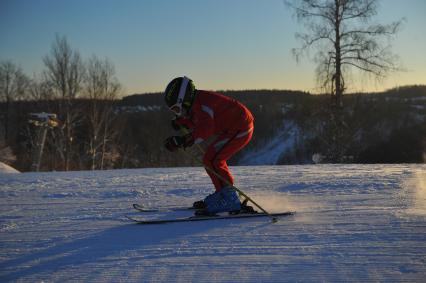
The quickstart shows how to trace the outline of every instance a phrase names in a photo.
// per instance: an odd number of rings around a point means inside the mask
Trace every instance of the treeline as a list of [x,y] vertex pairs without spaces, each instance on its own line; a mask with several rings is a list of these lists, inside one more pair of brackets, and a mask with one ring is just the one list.
[[[378,93],[357,93],[345,95],[341,121],[335,121],[331,107],[331,97],[327,95],[313,95],[305,92],[295,91],[265,90],[220,91],[226,95],[236,98],[246,104],[255,116],[255,132],[252,140],[246,148],[229,162],[235,165],[248,152],[259,150],[278,134],[286,123],[294,123],[299,130],[293,147],[288,151],[281,154],[278,164],[297,164],[312,163],[312,155],[320,153],[323,157],[321,162],[390,163],[421,163],[426,161],[426,86],[406,86]],[[184,166],[193,165],[191,159],[184,155],[171,155],[162,148],[161,143],[171,132],[169,125],[172,115],[162,106],[161,110],[129,113],[126,125],[131,128],[132,138],[138,147],[136,156],[142,157],[133,166]],[[123,98],[119,105],[126,107],[141,105],[163,106],[164,102],[161,93],[153,94],[134,95]],[[339,128],[339,134],[334,133],[337,124]],[[337,144],[335,140],[336,136],[341,140]]]
[[[352,162],[373,163],[424,162],[424,154],[426,150],[426,86],[407,86],[379,93],[370,93],[349,94],[344,97],[343,121],[334,121],[330,104],[331,97],[327,95],[313,95],[305,92],[295,91],[263,90],[233,91],[220,91],[226,95],[236,98],[246,104],[255,116],[255,133],[252,140],[246,148],[229,162],[235,165],[247,152],[259,150],[278,134],[286,123],[294,123],[300,131],[292,150],[281,154],[278,164],[293,164],[312,163],[312,156],[317,153],[323,155],[323,162]],[[162,93],[133,95],[125,97],[119,102],[119,107],[127,109],[127,141],[135,146],[135,158],[133,163],[126,166],[187,166],[194,165],[192,159],[184,154],[171,154],[163,150],[162,142],[168,135],[173,134],[169,125],[172,115],[164,106]],[[336,149],[333,139],[337,136],[333,131],[337,122],[341,125],[340,142],[341,148]],[[132,107],[143,106],[144,111],[131,111]],[[162,108],[155,110],[146,110],[148,105]],[[343,154],[337,155],[335,150],[340,150]]]
[[[294,148],[280,159],[280,164],[290,164],[311,162],[313,154],[319,153],[324,156],[322,162],[385,163],[421,163],[426,162],[426,86],[405,86],[378,93],[368,93],[346,94],[343,98],[343,107],[340,121],[336,121],[334,114],[335,109],[331,109],[330,97],[325,95],[319,96],[298,106],[288,113],[287,119],[295,122],[301,130],[298,138],[299,142]],[[335,134],[337,124],[339,131],[337,135]],[[338,141],[334,140],[338,136]]]
[[[312,95],[304,92],[259,90],[247,91],[224,91],[223,93],[238,99],[247,105],[255,117],[255,133],[253,139],[246,149],[232,159],[231,164],[237,164],[241,157],[249,151],[260,149],[272,139],[282,128],[283,124],[293,122],[300,130],[300,136],[292,149],[280,155],[279,164],[291,164],[312,163],[312,156],[316,153],[320,153],[325,157],[324,162],[356,162],[369,163],[424,162],[424,155],[426,147],[426,86],[415,86],[396,89],[381,93],[369,94],[351,94],[345,96],[344,109],[344,132],[341,137],[345,146],[344,153],[346,160],[334,161],[330,139],[333,135],[329,131],[330,117],[328,109],[330,97],[326,95]],[[153,167],[163,166],[193,166],[197,164],[184,153],[171,154],[165,150],[162,144],[166,137],[175,134],[169,125],[172,115],[164,105],[162,93],[135,95],[113,100],[87,99],[75,99],[70,110],[77,118],[73,128],[68,170]],[[44,112],[61,113],[59,120],[66,119],[63,104],[67,101],[60,99],[34,101],[15,101],[12,106],[14,110],[9,122],[13,125],[8,144],[16,156],[16,160],[8,163],[23,171],[31,170],[32,154],[35,147],[35,127],[28,123],[28,112]],[[66,170],[63,138],[66,134],[63,126],[49,130],[40,170]],[[97,117],[104,117],[100,127],[94,127]],[[102,115],[94,109],[104,109]],[[2,103],[1,108],[4,113],[6,104]]]

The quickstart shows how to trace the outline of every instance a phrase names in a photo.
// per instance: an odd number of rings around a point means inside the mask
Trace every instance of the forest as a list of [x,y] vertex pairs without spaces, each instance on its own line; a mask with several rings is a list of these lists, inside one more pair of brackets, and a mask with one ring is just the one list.
[[[171,135],[180,134],[173,131],[170,122],[173,116],[165,106],[162,93],[138,94],[113,99],[76,98],[69,101],[60,98],[43,100],[22,100],[0,103],[1,121],[0,127],[1,137],[1,160],[22,171],[34,170],[34,159],[39,145],[40,123],[34,123],[34,113],[49,113],[56,114],[55,125],[47,125],[44,148],[41,157],[39,171],[74,170],[182,166],[194,166],[199,165],[184,152],[170,153],[163,146],[164,139]],[[336,147],[332,145],[335,135],[331,133],[333,124],[329,109],[330,96],[297,91],[264,90],[220,91],[226,95],[237,99],[247,105],[255,117],[255,130],[253,138],[247,148],[239,153],[230,161],[230,165],[245,165],[239,162],[248,151],[254,151],[261,148],[278,133],[285,123],[293,123],[299,128],[297,140],[292,149],[281,154],[277,164],[313,164],[312,155],[320,153],[323,157],[322,162],[343,163],[425,163],[426,141],[426,86],[407,86],[376,93],[353,93],[344,95],[344,112],[343,130],[340,134],[341,155],[335,155]],[[72,127],[69,138],[70,144],[66,146],[67,126]],[[66,123],[67,117],[65,109],[71,113],[71,124]]]

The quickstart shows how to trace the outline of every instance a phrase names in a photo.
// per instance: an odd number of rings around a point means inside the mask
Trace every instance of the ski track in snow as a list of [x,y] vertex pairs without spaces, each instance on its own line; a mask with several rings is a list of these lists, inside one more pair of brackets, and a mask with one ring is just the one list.
[[[271,212],[293,210],[297,215],[283,218],[273,224],[266,218],[239,220],[228,220],[143,226],[132,224],[124,215],[142,215],[131,208],[132,203],[139,202],[149,208],[189,205],[212,191],[209,179],[202,168],[174,168],[79,172],[0,174],[0,282],[229,282],[425,282],[426,274],[426,165],[311,165],[307,166],[265,166],[232,168],[238,186]],[[165,217],[160,212],[146,217]],[[180,216],[191,212],[176,212],[174,216]]]

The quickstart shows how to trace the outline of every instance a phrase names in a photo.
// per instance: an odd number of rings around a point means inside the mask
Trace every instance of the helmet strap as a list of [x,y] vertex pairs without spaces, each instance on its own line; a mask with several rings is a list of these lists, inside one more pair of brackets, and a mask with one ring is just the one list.
[[175,105],[172,106],[174,107],[178,107],[180,112],[181,115],[182,113],[182,107],[184,100],[186,92],[187,87],[190,80],[190,79],[185,76],[184,76],[181,84],[177,100]]

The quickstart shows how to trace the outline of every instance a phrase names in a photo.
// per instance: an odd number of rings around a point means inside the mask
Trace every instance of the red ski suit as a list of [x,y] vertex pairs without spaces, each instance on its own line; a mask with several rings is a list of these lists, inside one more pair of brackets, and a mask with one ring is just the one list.
[[234,181],[227,164],[227,160],[246,145],[251,139],[253,132],[253,117],[250,111],[242,104],[234,99],[228,97],[218,93],[209,91],[198,90],[195,99],[189,114],[189,120],[186,126],[193,129],[192,135],[196,144],[214,135],[216,136],[213,142],[209,144],[203,158],[203,162],[206,168],[210,168],[229,182],[225,182],[212,173],[206,170],[212,180],[216,190],[219,191],[230,184],[233,185]]

